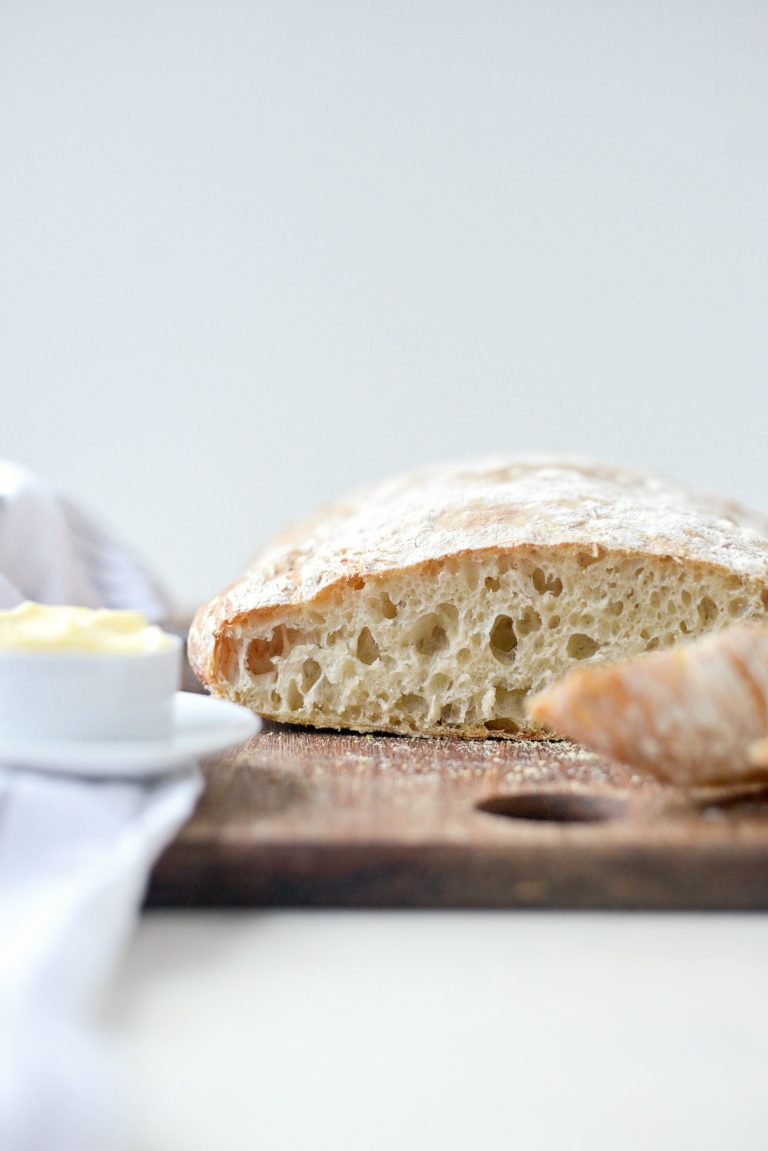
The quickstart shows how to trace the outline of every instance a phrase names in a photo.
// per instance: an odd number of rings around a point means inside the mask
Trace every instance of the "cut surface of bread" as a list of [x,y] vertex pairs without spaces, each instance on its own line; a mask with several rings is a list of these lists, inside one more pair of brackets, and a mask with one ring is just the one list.
[[768,757],[762,757],[760,740],[768,738],[768,627],[732,626],[672,651],[655,653],[613,665],[576,668],[528,702],[533,719],[595,751],[645,771],[662,780],[685,786],[733,783],[762,773],[755,769],[768,767]]
[[196,674],[213,691],[278,721],[332,728],[474,738],[545,733],[526,713],[526,699],[578,663],[616,660],[672,646],[734,621],[768,621],[768,523],[731,503],[694,493],[670,481],[575,460],[528,459],[430,470],[383,484],[331,508],[267,546],[240,580],[199,610],[190,633],[189,652]]

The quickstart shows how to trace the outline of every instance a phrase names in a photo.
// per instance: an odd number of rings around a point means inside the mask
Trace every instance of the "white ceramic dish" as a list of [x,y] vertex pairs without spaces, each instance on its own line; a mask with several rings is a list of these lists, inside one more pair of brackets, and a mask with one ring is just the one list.
[[69,740],[48,740],[40,738],[9,738],[0,732],[0,764],[52,772],[100,777],[145,777],[173,770],[239,745],[253,736],[261,726],[259,718],[246,709],[230,702],[194,693],[176,692],[171,705],[171,727],[168,737],[163,739]]
[[177,636],[169,636],[170,646],[157,651],[130,653],[103,653],[72,651],[0,650],[0,740],[146,740],[167,739],[171,734],[173,719],[173,699],[181,680],[182,643]]

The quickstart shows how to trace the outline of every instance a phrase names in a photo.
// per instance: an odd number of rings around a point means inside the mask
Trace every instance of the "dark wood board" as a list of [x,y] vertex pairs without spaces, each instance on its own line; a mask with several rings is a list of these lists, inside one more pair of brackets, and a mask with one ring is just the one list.
[[159,861],[150,884],[150,906],[238,906],[768,909],[768,790],[755,788],[685,794],[631,774],[629,770],[561,742],[424,740],[314,732],[268,724],[248,745],[206,765],[207,788],[192,819]]

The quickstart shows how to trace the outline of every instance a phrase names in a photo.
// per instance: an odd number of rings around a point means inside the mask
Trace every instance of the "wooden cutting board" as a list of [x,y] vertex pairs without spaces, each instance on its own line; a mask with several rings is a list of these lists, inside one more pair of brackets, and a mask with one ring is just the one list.
[[768,788],[684,794],[631,774],[628,770],[562,742],[424,740],[311,732],[268,724],[246,747],[206,764],[207,789],[192,819],[158,863],[150,886],[149,903],[168,906],[289,906],[564,908],[768,908]]

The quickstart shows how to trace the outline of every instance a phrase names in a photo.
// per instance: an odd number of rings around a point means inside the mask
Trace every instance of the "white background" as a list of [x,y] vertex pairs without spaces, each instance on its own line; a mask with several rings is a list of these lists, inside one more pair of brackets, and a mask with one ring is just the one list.
[[0,453],[35,468],[78,497],[143,551],[188,606],[227,582],[266,535],[347,487],[423,461],[489,452],[564,449],[659,468],[767,507],[768,181],[768,6],[761,2],[427,2],[160,0],[42,2],[0,2]]

